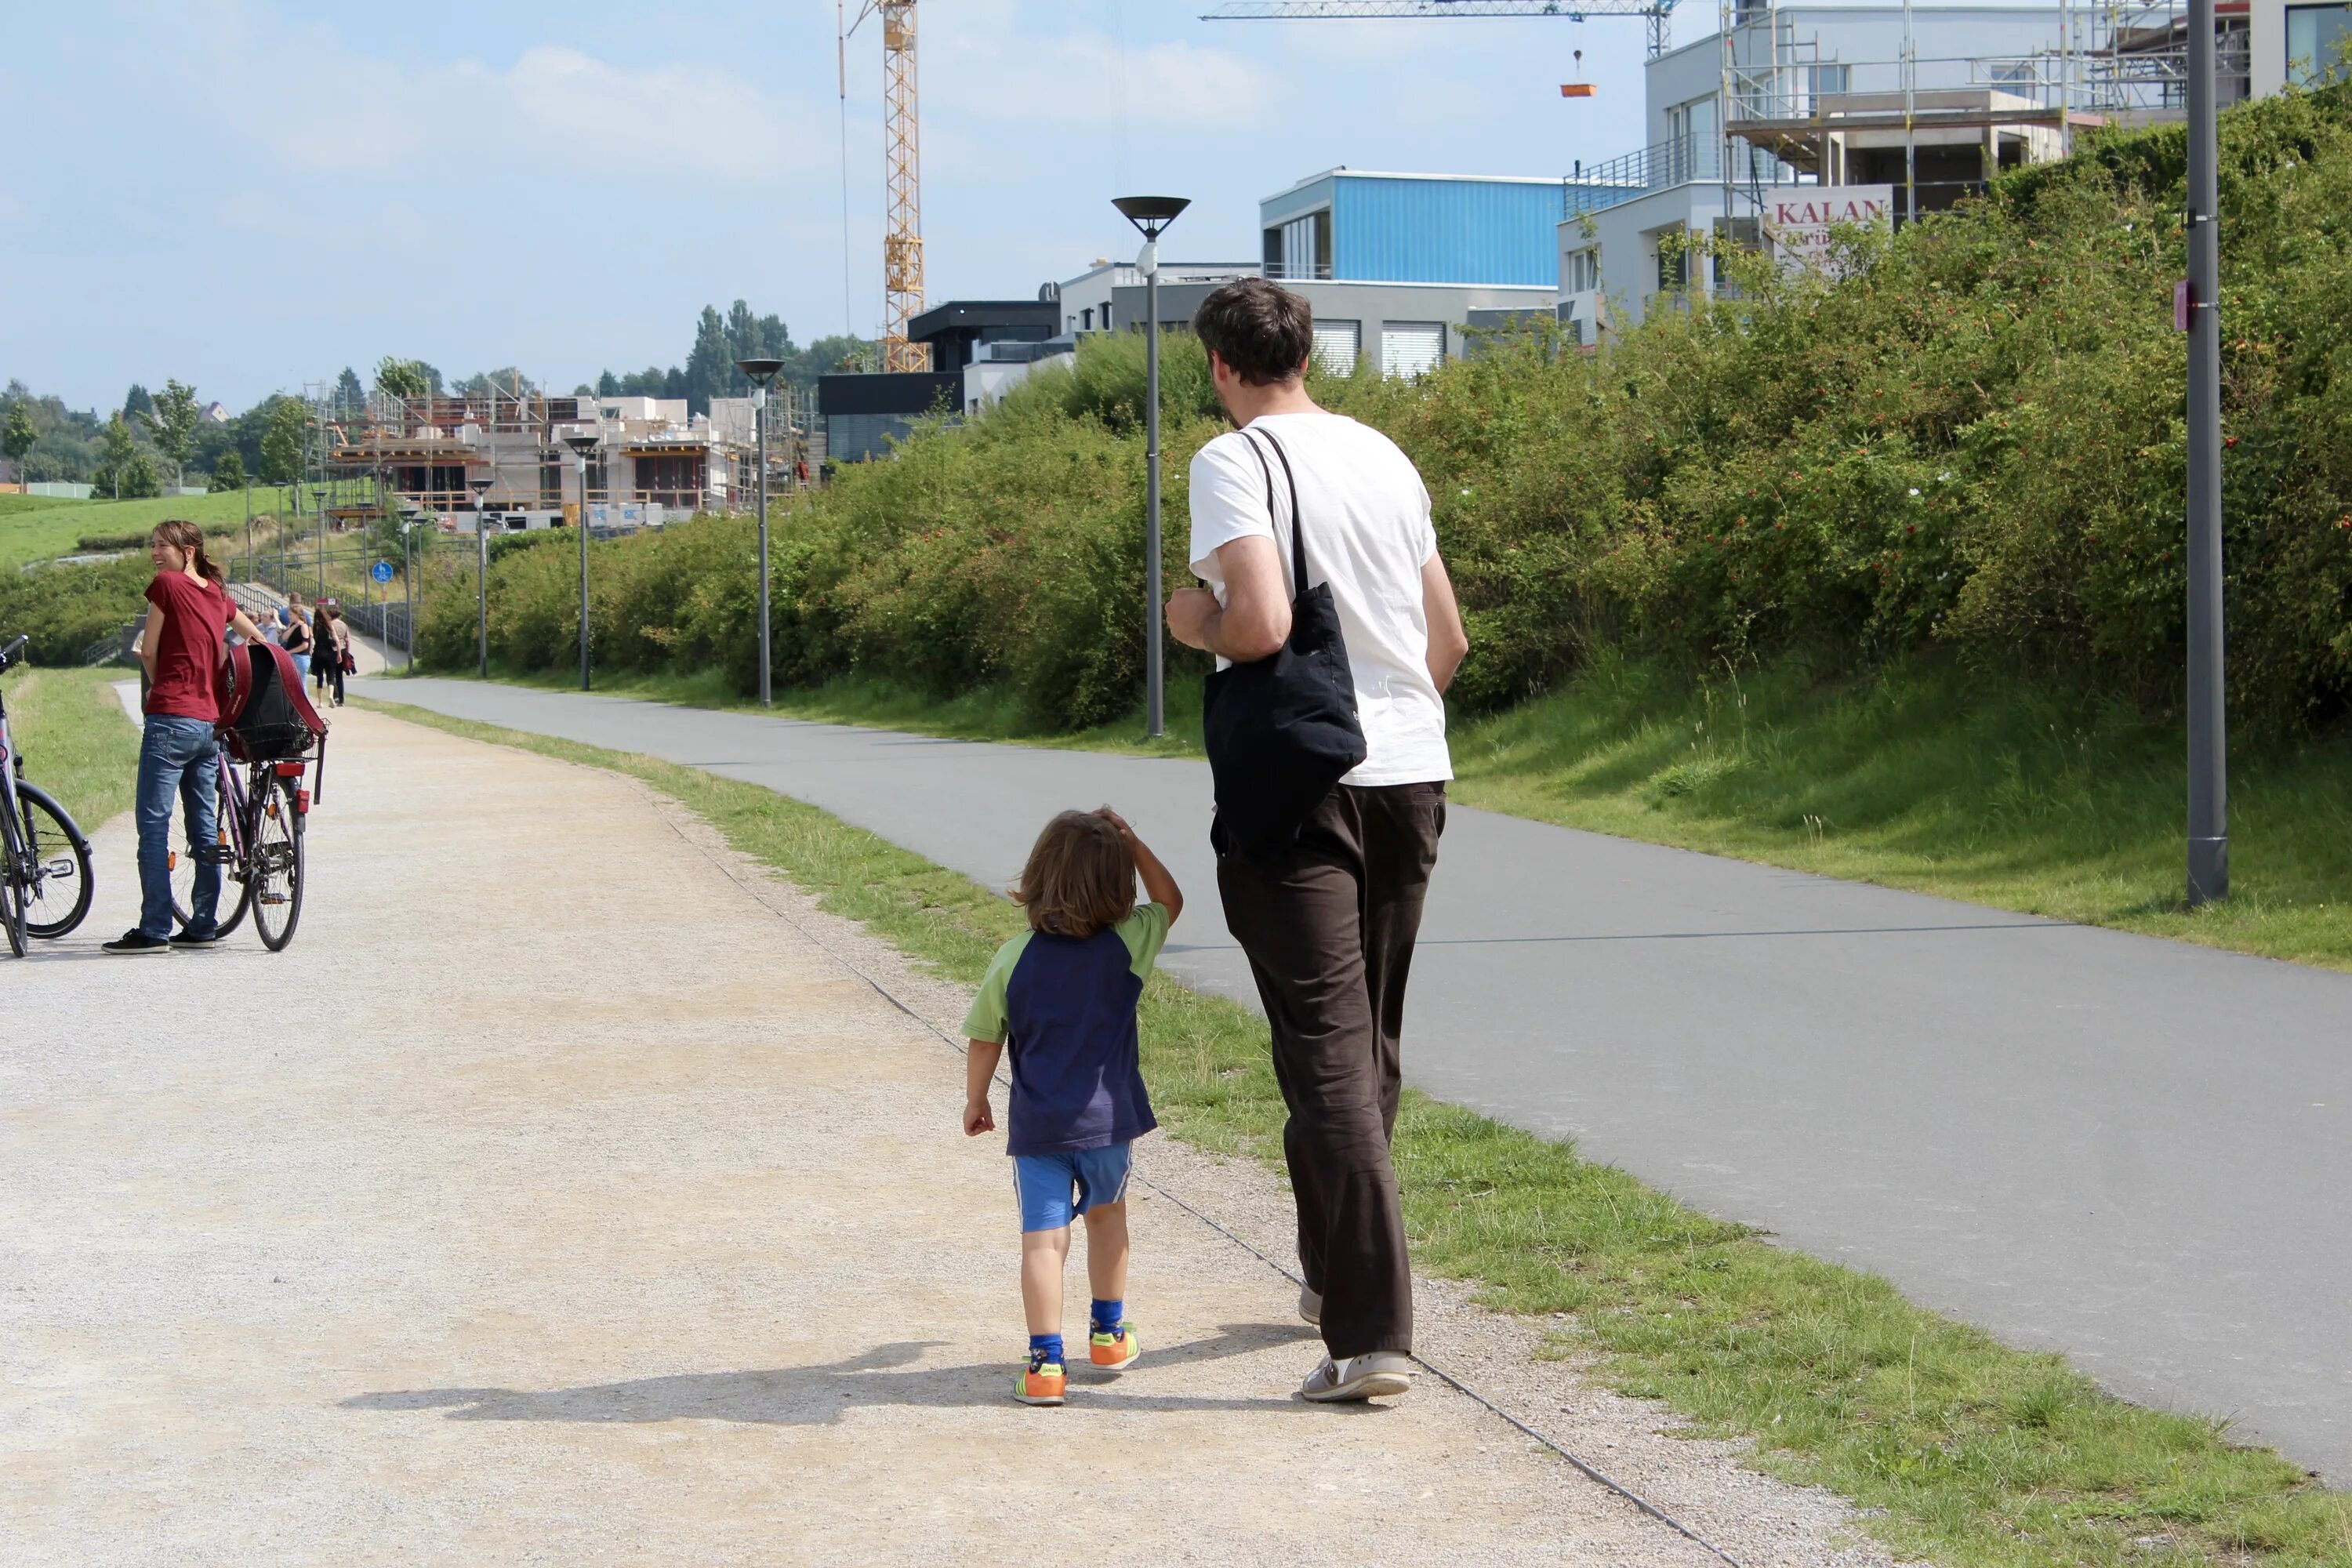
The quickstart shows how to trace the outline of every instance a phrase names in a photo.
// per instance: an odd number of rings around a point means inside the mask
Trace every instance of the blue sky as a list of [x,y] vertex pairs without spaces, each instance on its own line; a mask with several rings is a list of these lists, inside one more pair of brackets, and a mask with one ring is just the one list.
[[[698,307],[740,298],[784,318],[801,342],[847,326],[870,334],[880,316],[880,41],[873,21],[849,42],[847,306],[834,8],[823,0],[709,4],[419,0],[357,7],[232,0],[8,7],[0,40],[0,373],[83,406],[112,407],[128,384],[178,376],[234,407],[396,352],[457,374],[509,363],[563,388],[599,371],[682,360]],[[923,0],[922,26],[924,222],[930,297],[1020,297],[1136,242],[1108,200],[1142,190],[1194,198],[1162,249],[1186,260],[1253,256],[1256,200],[1328,166],[1549,175],[1639,144],[1642,25],[1635,19],[1210,25],[1173,0]],[[1562,100],[1559,83],[1596,81],[1596,100]]]

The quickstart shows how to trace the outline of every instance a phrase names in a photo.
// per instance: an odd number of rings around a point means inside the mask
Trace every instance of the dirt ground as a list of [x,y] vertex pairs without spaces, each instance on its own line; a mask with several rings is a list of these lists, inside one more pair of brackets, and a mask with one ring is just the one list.
[[[961,1059],[868,979],[952,1032],[963,996],[730,852],[698,822],[635,782],[343,709],[310,838],[311,883],[293,947],[271,956],[247,930],[216,951],[111,959],[97,944],[130,924],[137,893],[127,820],[100,835],[99,906],[81,932],[0,974],[0,1563],[1706,1563],[1717,1561],[1431,1376],[1396,1408],[1307,1406],[1290,1394],[1319,1353],[1280,1274],[1178,1205],[1179,1196],[1281,1257],[1286,1200],[1263,1171],[1146,1140],[1129,1299],[1146,1354],[1116,1380],[1076,1370],[1067,1407],[1033,1411],[1008,1398],[1022,1337],[1015,1214],[1000,1140],[961,1137]],[[1740,1470],[1732,1447],[1663,1436],[1654,1408],[1601,1394],[1528,1352],[1538,1331],[1465,1306],[1458,1289],[1423,1285],[1424,1351],[1749,1563],[1871,1563],[1840,1504]],[[1073,1258],[1070,1326],[1084,1329],[1083,1260]]]

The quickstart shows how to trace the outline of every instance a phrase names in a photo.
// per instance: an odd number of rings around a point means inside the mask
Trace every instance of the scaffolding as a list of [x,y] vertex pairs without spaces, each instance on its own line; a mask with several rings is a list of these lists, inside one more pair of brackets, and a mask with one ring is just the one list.
[[[1761,213],[1765,187],[1804,184],[1892,185],[1898,222],[1949,205],[2007,169],[2064,156],[2081,130],[2178,117],[2185,104],[2189,49],[2185,8],[2168,4],[2060,4],[2057,41],[2035,51],[2006,55],[1920,54],[1911,5],[1905,0],[1900,43],[1889,58],[1847,60],[1823,49],[1819,34],[1802,35],[1772,0],[1720,0],[1722,140],[1702,156],[1720,181],[1729,226],[1757,221],[1730,215]],[[2217,23],[2219,98],[2224,104],[2246,97],[2249,69],[2245,0],[2222,0]]]

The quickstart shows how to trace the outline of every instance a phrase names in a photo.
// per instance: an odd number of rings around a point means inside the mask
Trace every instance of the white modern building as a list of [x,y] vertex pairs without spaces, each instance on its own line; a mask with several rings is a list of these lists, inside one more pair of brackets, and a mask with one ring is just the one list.
[[[1832,209],[1895,222],[1950,206],[2002,170],[2063,157],[2080,130],[2179,115],[2187,45],[2179,11],[2167,5],[2101,9],[2077,3],[1794,4],[1738,0],[1729,28],[1659,55],[1645,65],[1645,144],[1642,151],[1578,170],[1568,184],[1558,235],[1559,313],[1589,344],[1612,318],[1637,321],[1657,294],[1717,286],[1702,247],[1714,237],[1785,251],[1804,247],[1781,222]],[[2217,21],[2221,101],[2245,97],[2248,85],[2248,0],[2221,0]],[[2275,30],[2314,36],[2324,24],[2294,19],[2293,0],[2252,0],[2282,13]]]

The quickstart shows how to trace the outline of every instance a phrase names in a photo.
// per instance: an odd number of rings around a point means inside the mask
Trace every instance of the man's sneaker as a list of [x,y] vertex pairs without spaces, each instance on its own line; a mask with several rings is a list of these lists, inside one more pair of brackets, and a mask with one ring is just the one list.
[[200,930],[188,926],[169,939],[169,945],[183,948],[205,947],[219,943],[223,939],[216,926]]
[[1310,1402],[1349,1402],[1403,1394],[1410,1390],[1415,1368],[1409,1354],[1381,1350],[1336,1361],[1328,1357],[1299,1388],[1300,1397]]
[[1322,1315],[1322,1296],[1316,1291],[1302,1285],[1298,1297],[1297,1312],[1302,1321],[1310,1325],[1320,1327]]
[[1062,1405],[1066,1397],[1066,1375],[1064,1367],[1058,1363],[1047,1363],[1024,1369],[1015,1381],[1014,1397],[1022,1404],[1034,1405]]
[[1090,1335],[1090,1354],[1093,1364],[1099,1369],[1118,1373],[1132,1363],[1139,1354],[1139,1345],[1131,1321],[1123,1321],[1115,1333],[1096,1330]]
[[140,954],[170,952],[173,945],[168,940],[151,936],[134,928],[117,940],[102,944],[102,951],[111,953],[125,954]]

